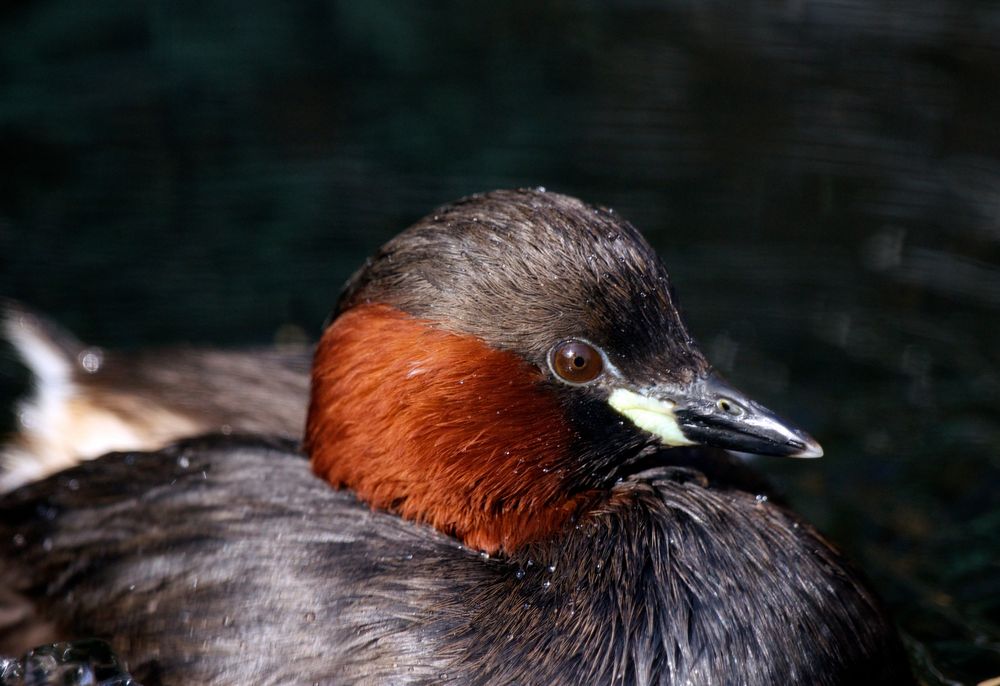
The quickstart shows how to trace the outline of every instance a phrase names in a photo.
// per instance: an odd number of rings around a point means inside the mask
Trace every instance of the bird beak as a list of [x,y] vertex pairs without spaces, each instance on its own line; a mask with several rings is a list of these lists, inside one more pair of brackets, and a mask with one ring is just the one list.
[[659,389],[643,394],[620,388],[614,390],[609,398],[610,405],[640,428],[654,434],[667,446],[706,445],[755,454],[807,458],[823,456],[822,447],[804,431],[755,402],[713,373],[685,386]]

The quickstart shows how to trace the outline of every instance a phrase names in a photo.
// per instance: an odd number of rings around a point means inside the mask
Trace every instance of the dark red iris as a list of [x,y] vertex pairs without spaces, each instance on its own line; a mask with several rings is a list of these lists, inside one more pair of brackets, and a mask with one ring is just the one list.
[[590,382],[599,376],[603,367],[603,361],[599,352],[592,346],[582,341],[576,340],[572,340],[558,344],[552,351],[552,367],[556,374],[564,380],[570,383],[580,384]]

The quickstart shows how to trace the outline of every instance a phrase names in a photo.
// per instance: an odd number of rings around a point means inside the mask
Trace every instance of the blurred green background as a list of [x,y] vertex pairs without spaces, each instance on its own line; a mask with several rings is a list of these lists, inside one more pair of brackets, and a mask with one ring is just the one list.
[[[649,235],[669,265],[690,326],[717,367],[756,398],[806,425],[824,444],[828,457],[817,462],[758,461],[803,512],[859,560],[894,610],[924,679],[931,684],[969,684],[1000,675],[1000,317],[1000,10],[994,2],[948,0],[914,3],[868,0],[704,2],[296,2],[8,0],[0,7],[0,292],[44,311],[91,343],[123,348],[185,341],[227,345],[269,342],[292,328],[315,336],[343,281],[377,245],[438,204],[478,190],[540,185],[614,207]],[[5,386],[17,391],[24,378],[6,364]]]

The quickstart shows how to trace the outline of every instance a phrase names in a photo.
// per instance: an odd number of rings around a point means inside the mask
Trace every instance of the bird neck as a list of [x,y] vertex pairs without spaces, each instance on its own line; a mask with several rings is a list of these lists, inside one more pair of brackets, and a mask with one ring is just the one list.
[[593,494],[573,491],[571,477],[579,468],[572,459],[573,434],[555,394],[543,385],[541,372],[510,352],[493,349],[478,338],[450,333],[387,305],[359,305],[341,314],[325,331],[316,352],[305,444],[315,472],[337,487],[347,487],[374,508],[392,511],[408,519],[428,523],[472,547],[487,552],[510,551],[559,532]]

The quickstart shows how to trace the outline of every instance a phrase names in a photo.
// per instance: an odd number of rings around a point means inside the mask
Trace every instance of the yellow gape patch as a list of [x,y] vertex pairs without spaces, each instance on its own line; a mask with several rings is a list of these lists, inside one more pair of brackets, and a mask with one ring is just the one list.
[[628,390],[619,388],[613,391],[608,401],[612,408],[629,419],[638,427],[659,437],[664,444],[671,446],[687,446],[696,444],[683,435],[674,413],[675,403],[643,396]]

